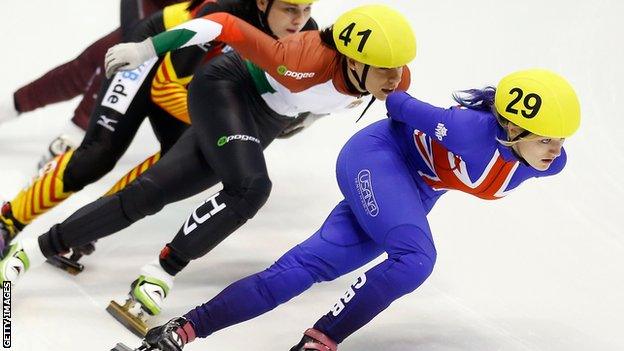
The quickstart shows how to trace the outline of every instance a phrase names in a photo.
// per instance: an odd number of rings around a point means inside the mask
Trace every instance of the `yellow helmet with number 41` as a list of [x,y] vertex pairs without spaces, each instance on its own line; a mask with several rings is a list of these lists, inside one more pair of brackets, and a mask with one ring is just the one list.
[[375,67],[386,68],[394,68],[404,66],[416,57],[416,40],[408,20],[399,12],[385,5],[364,5],[348,11],[340,16],[333,25],[333,37],[335,45],[340,53],[359,62]]
[[536,135],[552,138],[566,138],[575,133],[580,124],[580,106],[578,98],[572,86],[561,76],[553,72],[542,69],[530,69],[515,72],[503,78],[499,83],[496,90],[494,103],[497,112],[504,118],[522,128]]

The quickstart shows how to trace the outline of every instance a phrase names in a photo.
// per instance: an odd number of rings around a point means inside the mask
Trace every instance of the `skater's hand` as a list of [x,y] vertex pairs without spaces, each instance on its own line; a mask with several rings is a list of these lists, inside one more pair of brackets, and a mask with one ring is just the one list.
[[143,343],[149,350],[172,351],[181,351],[186,344],[195,338],[195,332],[191,323],[183,317],[178,317],[173,319],[161,326],[150,329],[147,333]]
[[120,70],[132,70],[137,68],[144,62],[157,56],[151,38],[149,38],[139,43],[121,43],[109,48],[105,56],[105,70],[107,79],[111,77]]
[[289,125],[277,136],[277,138],[284,139],[289,138],[297,134],[306,128],[319,119],[325,116],[327,116],[330,114],[315,114],[310,112],[306,112],[301,114],[291,121]]

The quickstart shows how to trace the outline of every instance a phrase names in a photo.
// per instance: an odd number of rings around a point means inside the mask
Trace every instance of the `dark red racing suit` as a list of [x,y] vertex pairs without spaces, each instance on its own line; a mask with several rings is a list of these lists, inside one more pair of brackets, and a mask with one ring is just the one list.
[[93,43],[74,59],[55,68],[15,92],[14,97],[15,106],[18,112],[28,112],[47,105],[68,100],[82,94],[83,98],[75,110],[72,122],[84,130],[88,127],[89,116],[94,107],[101,85],[104,74],[103,68],[104,56],[108,48],[120,42],[142,18],[146,17],[170,4],[181,2],[181,0],[121,0],[121,22],[120,27]]

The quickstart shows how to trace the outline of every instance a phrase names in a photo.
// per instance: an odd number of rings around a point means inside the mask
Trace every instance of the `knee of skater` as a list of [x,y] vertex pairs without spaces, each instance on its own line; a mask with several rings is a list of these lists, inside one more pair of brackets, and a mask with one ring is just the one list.
[[272,188],[272,184],[269,178],[264,175],[247,177],[236,186],[228,185],[224,185],[224,192],[231,196],[238,197],[239,201],[237,205],[238,211],[240,215],[247,219],[251,219],[267,201]]
[[117,158],[111,157],[112,153],[108,148],[101,148],[97,147],[87,148],[79,147],[72,155],[66,166],[63,179],[65,192],[73,192],[78,191],[90,184],[100,179],[112,170],[116,166]]
[[126,216],[132,220],[137,220],[149,215],[157,213],[164,207],[165,203],[163,191],[157,184],[147,177],[139,177],[119,193],[122,208]]
[[392,269],[393,273],[388,275],[393,277],[394,285],[394,293],[399,297],[411,293],[426,281],[433,271],[435,263],[435,254],[432,258],[431,254],[426,254],[419,252],[415,252],[405,254],[389,256],[388,260],[393,261]]
[[295,270],[309,278],[316,283],[334,280],[342,275],[346,272],[340,272],[316,254],[305,249],[300,245],[296,245],[276,261],[267,271],[269,272]]
[[437,251],[429,233],[424,231],[420,227],[410,225],[397,228],[388,234],[387,243],[392,246],[388,250],[388,258],[396,262],[397,264],[396,268],[400,270],[404,276],[402,280],[407,293],[413,291],[425,281],[432,274],[437,258]]
[[273,307],[286,302],[310,288],[316,281],[312,274],[305,268],[300,265],[289,266],[287,267],[275,265],[260,273],[256,274],[260,290],[265,296],[269,297]]

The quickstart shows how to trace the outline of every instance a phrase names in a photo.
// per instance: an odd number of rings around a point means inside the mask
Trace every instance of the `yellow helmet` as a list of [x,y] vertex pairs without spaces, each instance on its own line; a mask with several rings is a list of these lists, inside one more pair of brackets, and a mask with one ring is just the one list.
[[566,138],[575,133],[580,124],[580,104],[574,89],[564,78],[553,72],[542,69],[531,69],[515,72],[503,78],[498,84],[495,95],[495,107],[497,112],[506,119],[531,133],[541,136],[555,138]]
[[401,67],[414,59],[416,55],[416,40],[408,20],[399,12],[385,5],[364,5],[351,10],[341,15],[333,25],[333,39],[339,52],[348,57],[365,64],[376,67],[389,68]]

